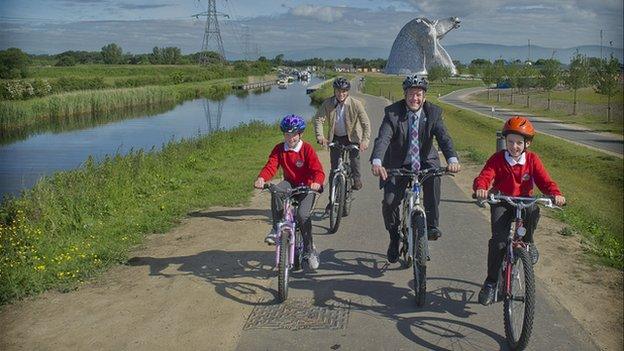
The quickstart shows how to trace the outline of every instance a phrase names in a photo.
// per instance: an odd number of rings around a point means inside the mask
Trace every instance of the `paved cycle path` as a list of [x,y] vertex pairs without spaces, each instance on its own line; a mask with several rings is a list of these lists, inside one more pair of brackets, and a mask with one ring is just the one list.
[[476,102],[468,101],[469,95],[475,94],[486,90],[485,88],[479,87],[458,90],[441,97],[440,100],[456,107],[473,111],[489,117],[493,117],[506,121],[509,116],[521,114],[526,115],[532,121],[539,132],[564,139],[579,144],[608,153],[615,156],[622,158],[624,151],[624,141],[623,137],[615,134],[594,132],[582,126],[570,124],[555,120],[528,115],[524,112],[508,109],[496,107],[493,113],[490,106]]
[[[363,179],[364,189],[357,193],[350,216],[344,218],[337,234],[327,234],[328,219],[314,221],[315,241],[320,252],[321,264],[316,272],[293,273],[288,301],[280,305],[266,298],[256,302],[240,335],[237,350],[505,350],[502,303],[487,307],[478,304],[477,295],[484,277],[489,224],[469,197],[448,176],[443,179],[441,211],[441,228],[445,236],[430,245],[432,259],[428,266],[428,291],[427,304],[421,309],[414,304],[412,289],[412,269],[403,269],[397,264],[387,264],[385,254],[389,237],[383,226],[380,205],[382,193],[368,167],[369,149],[362,154]],[[545,291],[543,282],[538,279],[536,315],[529,350],[598,350],[589,336],[563,307]],[[376,135],[387,100],[366,95],[353,94],[364,101]],[[324,194],[316,207],[323,208],[328,200]],[[277,289],[277,278],[273,278],[269,288]]]

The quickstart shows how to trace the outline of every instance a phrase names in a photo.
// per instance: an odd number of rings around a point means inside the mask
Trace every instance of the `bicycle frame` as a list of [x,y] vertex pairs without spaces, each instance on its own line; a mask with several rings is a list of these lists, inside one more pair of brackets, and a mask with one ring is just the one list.
[[296,242],[295,235],[297,228],[295,217],[295,206],[293,206],[293,202],[292,195],[285,197],[282,221],[279,222],[277,226],[278,234],[278,240],[276,241],[275,260],[275,266],[278,266],[280,259],[280,250],[283,240],[282,233],[286,232],[288,233],[289,253],[289,263],[288,261],[289,268],[292,268],[294,264],[295,244],[301,244]]
[[[336,147],[340,148],[341,152],[340,156],[338,160],[338,164],[336,168],[332,170],[333,175],[332,180],[332,184],[337,184],[336,181],[339,177],[343,179],[343,184],[347,184],[347,180],[351,175],[350,163],[348,154],[351,149],[358,149],[357,146],[353,145],[346,147],[342,145],[334,143],[330,143],[328,147]],[[335,192],[336,188],[332,187],[330,195],[330,200],[333,204],[336,198]],[[347,190],[344,194],[348,195],[351,193],[347,186]]]
[[552,199],[548,198],[524,197],[514,197],[491,194],[487,201],[491,204],[497,204],[504,201],[515,208],[515,216],[513,225],[511,226],[509,234],[507,238],[506,251],[501,273],[503,280],[499,279],[495,296],[496,301],[498,301],[499,289],[501,284],[504,283],[502,287],[506,296],[511,298],[512,294],[511,288],[512,274],[512,265],[514,261],[514,249],[519,248],[528,249],[527,244],[522,240],[527,231],[524,225],[524,221],[522,217],[522,210],[530,207],[539,202],[549,208],[559,208],[552,204]]

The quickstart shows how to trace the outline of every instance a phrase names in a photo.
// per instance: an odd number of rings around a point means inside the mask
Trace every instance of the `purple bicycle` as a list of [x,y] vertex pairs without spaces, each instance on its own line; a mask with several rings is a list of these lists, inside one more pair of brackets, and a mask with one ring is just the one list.
[[277,235],[275,257],[275,264],[278,269],[278,294],[280,301],[285,301],[288,296],[288,284],[291,270],[294,271],[300,270],[303,259],[304,246],[301,231],[296,221],[296,211],[299,203],[296,195],[306,195],[311,192],[319,194],[307,186],[302,186],[289,189],[281,189],[273,184],[265,184],[264,188],[269,190],[275,196],[280,196],[283,200],[283,216],[277,226]]

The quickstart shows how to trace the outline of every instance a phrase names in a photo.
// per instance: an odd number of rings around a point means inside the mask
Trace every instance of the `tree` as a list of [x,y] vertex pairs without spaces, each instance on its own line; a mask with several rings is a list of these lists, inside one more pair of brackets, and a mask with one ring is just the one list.
[[10,48],[0,52],[0,78],[7,79],[23,78],[27,76],[27,67],[29,60],[27,54],[18,48]]
[[565,76],[564,81],[567,86],[574,91],[573,110],[573,115],[577,115],[577,93],[578,89],[585,87],[589,84],[589,75],[588,62],[586,57],[580,54],[576,54],[572,59],[568,70]]
[[273,60],[273,62],[274,66],[278,66],[282,65],[284,56],[284,54],[277,54]]
[[59,55],[58,60],[55,65],[56,66],[75,66],[76,62],[76,61],[73,56],[69,55]]
[[561,68],[561,64],[557,60],[551,59],[547,59],[541,64],[540,77],[538,81],[539,86],[545,91],[547,92],[547,110],[550,110],[551,104],[551,100],[550,96],[551,92],[557,85],[560,82],[562,73]]
[[428,70],[428,77],[430,81],[437,81],[439,80],[443,82],[446,79],[450,78],[452,74],[450,68],[443,66],[437,65]]
[[116,43],[112,43],[102,47],[101,52],[102,58],[105,64],[118,64],[122,62],[122,48],[115,44]]
[[618,60],[612,56],[609,60],[605,59],[601,60],[597,67],[593,67],[595,82],[595,91],[600,94],[608,96],[607,118],[607,122],[611,123],[611,97],[615,95],[618,91],[618,82],[620,70],[620,65]]

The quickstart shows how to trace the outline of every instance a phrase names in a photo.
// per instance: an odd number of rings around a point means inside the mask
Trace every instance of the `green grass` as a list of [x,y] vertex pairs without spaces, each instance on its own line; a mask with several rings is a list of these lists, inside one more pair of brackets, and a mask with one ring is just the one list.
[[622,94],[619,94],[612,98],[611,105],[611,116],[612,122],[607,123],[606,107],[607,103],[606,96],[597,94],[587,88],[583,93],[579,93],[578,111],[577,115],[572,115],[573,101],[571,91],[556,91],[551,93],[551,109],[547,110],[547,94],[542,92],[530,94],[531,108],[526,108],[526,94],[514,93],[514,104],[511,104],[510,91],[502,91],[498,102],[498,90],[491,90],[489,100],[487,91],[474,95],[474,100],[493,106],[527,112],[539,116],[558,120],[567,123],[574,123],[589,127],[593,130],[603,132],[610,132],[620,134],[624,134],[624,126]]
[[80,65],[81,64],[69,67],[56,67],[52,66],[40,67],[29,67],[29,78],[54,78],[69,77],[84,78],[88,77],[117,78],[124,78],[140,76],[167,76],[174,73],[179,72],[190,75],[200,75],[207,71],[207,69],[198,65],[116,65],[92,64]]
[[[364,90],[365,93],[373,95],[383,96],[392,101],[397,101],[403,99],[402,80],[403,82],[404,77],[400,76],[374,75],[367,75]],[[427,94],[428,97],[433,97],[442,96],[459,89],[467,88],[477,86],[483,86],[483,83],[479,80],[467,80],[449,79],[446,83],[435,82],[431,82]]]
[[[539,155],[554,180],[558,182],[569,203],[563,212],[553,212],[555,216],[574,227],[585,239],[586,247],[606,264],[622,269],[624,264],[623,225],[622,219],[623,207],[623,164],[621,159],[585,148],[544,135],[538,134],[531,148]],[[501,122],[439,102],[436,97],[435,90],[431,89],[427,95],[429,100],[440,105],[444,109],[445,123],[454,141],[457,150],[474,161],[482,164],[495,150],[495,132],[501,128]],[[372,88],[372,94],[387,96],[388,91],[383,88],[392,88],[391,95],[400,92],[401,77],[367,77],[366,88]],[[442,95],[453,87],[438,86]]]
[[189,83],[167,86],[151,86],[135,88],[82,91],[61,94],[21,101],[0,101],[0,140],[11,140],[17,135],[27,135],[32,132],[63,123],[68,123],[73,120],[95,119],[104,114],[130,108],[165,105],[170,105],[201,96],[222,96],[228,92],[234,79],[224,79],[209,82],[195,83]]
[[0,207],[0,304],[52,288],[71,289],[110,266],[125,261],[130,249],[142,240],[145,234],[165,232],[191,211],[215,205],[231,206],[248,203],[252,193],[252,184],[274,144],[282,139],[276,127],[257,123],[251,123],[230,131],[165,145],[162,151],[134,152],[125,156],[111,156],[99,163],[89,160],[79,169],[44,178],[20,197],[5,201]]

